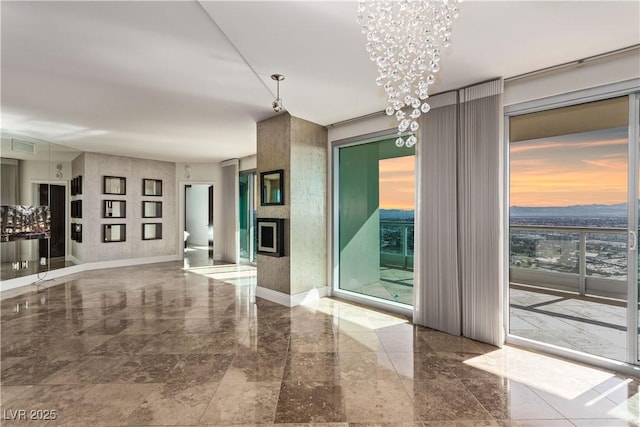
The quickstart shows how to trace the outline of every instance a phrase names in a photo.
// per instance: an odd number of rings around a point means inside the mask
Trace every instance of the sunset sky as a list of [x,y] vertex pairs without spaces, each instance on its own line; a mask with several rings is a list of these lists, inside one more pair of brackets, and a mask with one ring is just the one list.
[[415,205],[415,156],[401,157],[381,160],[379,163],[379,174],[380,178],[379,197],[381,209],[396,209],[413,210]]
[[510,147],[510,206],[563,206],[587,204],[612,204],[627,202],[627,128],[619,128],[593,132],[512,143]]

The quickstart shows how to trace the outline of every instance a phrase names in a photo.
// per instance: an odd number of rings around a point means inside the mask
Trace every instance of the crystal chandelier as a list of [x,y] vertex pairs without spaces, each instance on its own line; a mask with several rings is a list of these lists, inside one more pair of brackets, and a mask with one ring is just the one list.
[[[383,86],[388,98],[388,105],[385,111],[388,116],[394,115],[399,122],[396,143],[398,147],[415,145],[417,138],[412,134],[405,140],[401,135],[407,131],[416,132],[419,127],[417,119],[431,108],[427,102],[429,86],[435,83],[435,74],[440,68],[441,48],[449,46],[452,31],[451,26],[458,13],[458,4],[462,0],[393,0],[387,1],[375,0],[361,1],[359,3],[357,20],[367,38],[366,50],[378,67],[377,84]],[[409,107],[410,113],[404,111],[404,107]]]

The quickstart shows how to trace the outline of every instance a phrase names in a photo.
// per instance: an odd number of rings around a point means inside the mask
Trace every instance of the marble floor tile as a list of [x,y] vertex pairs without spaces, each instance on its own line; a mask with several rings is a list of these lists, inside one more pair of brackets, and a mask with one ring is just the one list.
[[169,372],[165,381],[168,383],[180,383],[197,384],[222,381],[234,357],[233,355],[223,354],[191,354],[189,355],[183,355],[179,357],[176,364]]
[[293,382],[296,381],[315,381],[320,382],[340,380],[341,375],[340,370],[340,361],[338,353],[321,353],[291,353],[287,356],[284,371],[283,381]]
[[20,360],[8,366],[2,366],[2,370],[0,376],[0,382],[3,386],[18,385],[32,385],[37,384],[44,380],[48,377],[57,373],[73,362],[71,359],[59,358],[50,359],[46,357],[39,356],[19,358]]
[[339,365],[340,379],[348,381],[359,380],[397,380],[398,376],[390,359],[386,353],[369,353],[360,352],[356,353],[339,353]]
[[192,385],[187,383],[171,383],[158,385],[140,404],[125,421],[124,425],[161,425],[165,426],[182,425],[197,425],[212,399],[218,386],[216,382]]
[[414,411],[415,406],[409,397],[400,380],[385,380],[369,381],[342,381],[342,389],[345,397],[347,417],[349,422],[399,422],[419,420],[419,415]]
[[491,416],[467,389],[460,380],[440,379],[415,381],[405,380],[403,382],[407,391],[414,402],[414,410],[421,421],[463,421],[492,420]]
[[342,386],[337,382],[305,382],[301,381],[295,382],[288,382],[284,381],[281,387],[275,417],[275,423],[305,422],[310,423],[345,422],[347,418]]
[[[1,426],[42,425],[46,424],[61,425],[68,421],[68,416],[74,406],[92,389],[93,385],[35,385],[19,395],[2,407],[3,414]],[[22,419],[6,419],[6,413],[9,411],[19,411],[24,410],[28,415]],[[46,414],[40,413],[44,419],[45,415],[49,420],[40,419],[32,417],[32,410],[37,416],[39,411],[50,411]],[[96,418],[91,420],[96,424],[99,420]]]
[[234,358],[221,381],[226,382],[269,382],[282,381],[284,373],[286,360],[285,358],[274,357],[273,355],[264,353],[251,353],[247,354],[237,354]]
[[388,352],[388,355],[394,367],[401,379],[423,380],[430,379],[454,379],[456,377],[449,365],[440,357],[436,355],[415,353],[416,352]]
[[501,420],[514,419],[518,420],[527,419],[564,419],[563,416],[524,384],[507,379],[499,378],[492,379],[462,379],[462,382],[469,391],[480,403],[493,418]]
[[155,335],[117,335],[110,338],[106,341],[92,350],[89,354],[92,355],[129,355],[141,353],[143,348],[147,346],[151,342]]
[[69,407],[59,411],[59,415],[53,424],[60,426],[107,426],[122,425],[132,413],[157,386],[156,384],[98,384],[86,389],[85,393],[77,397]]
[[280,389],[280,382],[235,383],[220,383],[209,405],[200,420],[200,424],[222,425],[243,424],[256,424],[273,423]]

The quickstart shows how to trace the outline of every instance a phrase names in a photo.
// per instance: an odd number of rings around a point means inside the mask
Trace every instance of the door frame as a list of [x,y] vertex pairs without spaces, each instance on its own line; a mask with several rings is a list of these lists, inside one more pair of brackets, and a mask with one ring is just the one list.
[[[182,180],[178,182],[179,212],[178,214],[179,218],[178,223],[178,234],[179,236],[177,245],[178,247],[178,252],[181,256],[181,260],[184,261],[184,233],[186,218],[185,219],[186,205],[186,197],[185,186],[190,185],[190,186],[197,185],[205,185],[213,187],[213,194],[215,199],[216,185],[215,181],[188,181]],[[213,215],[214,245],[213,259],[215,262],[215,215]],[[215,207],[209,209],[214,209],[215,214]]]
[[[638,228],[638,162],[640,153],[638,132],[640,125],[638,121],[639,108],[640,79],[630,80],[525,102],[504,107],[504,154],[505,162],[503,166],[504,176],[504,212],[509,212],[510,179],[509,136],[509,118],[514,116],[625,96],[629,97],[629,108],[628,207],[628,231],[634,231],[631,226]],[[579,352],[569,349],[516,336],[510,334],[509,317],[510,308],[509,301],[510,286],[504,286],[503,302],[503,316],[505,332],[505,342],[556,355],[637,376],[640,372],[640,364],[638,360],[638,309],[638,298],[637,243],[635,249],[631,250],[628,245],[627,313],[627,360],[623,362]],[[509,264],[510,232],[509,215],[505,215],[503,223],[504,268],[503,273],[509,284]]]
[[[329,153],[328,183],[330,191],[328,195],[329,228],[328,232],[329,264],[328,276],[330,293],[348,301],[352,301],[412,318],[413,314],[413,307],[407,307],[406,305],[340,289],[340,272],[339,268],[340,258],[339,253],[340,249],[339,240],[339,192],[338,187],[340,182],[339,165],[339,150],[347,147],[377,142],[397,136],[397,127],[367,134],[331,141]],[[419,172],[416,167],[416,195],[420,190]],[[419,250],[420,240],[414,240],[414,255]],[[413,217],[418,218],[418,205],[416,205]],[[416,267],[414,267],[414,277],[416,277]],[[418,149],[416,149],[416,159],[418,155]],[[414,282],[414,294],[416,286]]]
[[[69,261],[71,254],[71,246],[70,225],[71,221],[70,212],[70,202],[71,198],[70,189],[70,182],[62,180],[48,180],[37,179],[29,181],[33,192],[36,185],[44,184],[53,185],[64,186],[65,201],[64,201],[66,210],[65,219],[65,261]],[[32,194],[33,203],[38,204],[36,200],[37,194]],[[47,260],[49,263],[50,254],[49,250]]]

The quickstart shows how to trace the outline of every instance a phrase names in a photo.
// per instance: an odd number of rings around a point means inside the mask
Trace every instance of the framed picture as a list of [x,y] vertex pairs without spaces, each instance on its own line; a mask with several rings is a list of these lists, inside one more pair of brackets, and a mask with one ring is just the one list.
[[126,224],[103,224],[103,242],[107,243],[110,242],[122,242],[126,241]]
[[105,176],[103,178],[103,194],[126,195],[126,178],[123,177]]
[[103,218],[126,218],[126,201],[122,200],[103,200]]
[[257,251],[258,254],[266,255],[276,257],[280,257],[284,256],[284,219],[264,218],[258,218],[257,221],[258,244]]
[[148,201],[142,201],[142,218],[162,218],[162,202]]
[[162,223],[142,223],[142,240],[155,240],[162,239]]
[[162,180],[148,179],[143,179],[143,196],[162,196]]
[[281,169],[272,171],[260,173],[261,205],[265,206],[272,205],[284,205],[284,171]]

